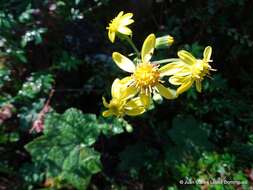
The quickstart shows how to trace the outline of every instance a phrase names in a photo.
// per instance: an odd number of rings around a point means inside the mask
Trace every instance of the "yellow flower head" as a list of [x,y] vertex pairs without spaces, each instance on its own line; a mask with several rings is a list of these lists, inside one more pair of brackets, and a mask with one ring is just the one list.
[[211,58],[212,49],[209,45],[208,47],[206,47],[203,53],[203,59],[197,59],[190,53],[184,50],[182,50],[178,52],[179,60],[168,65],[168,66],[172,72],[170,74],[174,75],[170,77],[169,82],[172,84],[176,85],[180,85],[181,86],[177,89],[177,93],[180,94],[189,89],[195,81],[197,91],[201,93],[202,87],[201,83],[205,76],[209,75],[211,70],[215,71],[208,63],[213,61],[209,58]]
[[133,23],[135,21],[132,19],[133,15],[132,13],[126,13],[125,15],[123,11],[121,11],[109,24],[109,26],[105,29],[108,29],[108,36],[111,42],[114,43],[116,34],[119,33],[126,35],[132,35],[132,32],[127,26]]
[[114,115],[118,117],[122,117],[125,115],[134,116],[139,115],[145,112],[145,110],[139,97],[133,97],[135,96],[137,92],[135,88],[131,87],[127,87],[124,80],[115,79],[112,85],[111,90],[112,99],[108,104],[103,96],[103,103],[106,108],[109,108],[101,114],[105,117],[108,117]]
[[148,107],[150,98],[152,92],[156,91],[160,93],[164,97],[168,99],[172,99],[176,98],[176,93],[172,90],[165,87],[162,83],[161,78],[166,75],[167,70],[165,66],[159,68],[159,66],[155,64],[152,64],[151,59],[152,55],[154,51],[156,42],[156,38],[154,34],[150,34],[145,40],[142,47],[141,54],[141,59],[137,61],[137,66],[129,59],[123,55],[117,52],[113,53],[112,57],[117,66],[123,70],[127,72],[131,73],[131,75],[123,79],[129,86],[136,88],[139,93],[140,91],[140,96],[144,104]]

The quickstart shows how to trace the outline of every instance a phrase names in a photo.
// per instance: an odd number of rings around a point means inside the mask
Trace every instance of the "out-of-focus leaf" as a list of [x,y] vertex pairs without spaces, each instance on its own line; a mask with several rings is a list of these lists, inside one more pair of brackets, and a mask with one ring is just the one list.
[[25,106],[21,107],[18,116],[20,123],[20,128],[21,130],[25,130],[27,131],[32,127],[32,123],[37,119],[38,114],[42,109],[44,105],[45,101],[45,99],[39,99],[38,101],[34,102],[30,105],[29,106]]
[[101,124],[100,126],[101,128],[102,133],[107,136],[111,136],[125,132],[124,131],[124,128],[127,132],[131,132],[132,131],[132,127],[127,121],[122,118],[113,118],[115,117],[108,118],[100,117],[99,120]]
[[39,93],[49,93],[49,91],[50,89],[51,91],[54,80],[52,75],[50,74],[36,73],[32,73],[31,75],[23,85],[19,92],[18,91],[18,96],[20,99],[27,98],[32,99],[36,97]]
[[38,29],[30,30],[25,33],[22,37],[21,44],[22,47],[24,47],[30,42],[34,41],[36,45],[42,43],[42,34],[46,32],[48,30],[45,28],[40,28]]
[[9,69],[5,68],[0,68],[0,88],[4,86],[5,82],[10,81],[10,73],[11,73]]
[[193,117],[189,116],[185,116],[183,117],[177,117],[173,119],[172,127],[173,128],[169,130],[169,135],[173,142],[173,145],[167,146],[165,147],[166,157],[168,162],[171,163],[179,162],[183,160],[191,157],[200,156],[203,151],[207,150],[211,150],[213,149],[213,145],[212,144],[208,139],[208,131],[205,130],[201,128],[199,124]]
[[119,156],[121,161],[118,167],[119,170],[122,171],[129,171],[138,173],[142,168],[144,168],[149,169],[155,161],[158,156],[158,151],[148,146],[144,143],[136,143],[138,144],[131,145],[126,148],[123,152],[121,152]]

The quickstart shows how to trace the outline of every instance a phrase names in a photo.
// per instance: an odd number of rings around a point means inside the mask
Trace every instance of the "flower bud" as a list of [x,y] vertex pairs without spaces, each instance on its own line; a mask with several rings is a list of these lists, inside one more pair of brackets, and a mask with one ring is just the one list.
[[155,48],[157,49],[161,49],[166,48],[172,45],[174,41],[174,38],[173,37],[169,35],[164,35],[166,36],[159,37],[156,39],[156,43]]
[[133,127],[130,125],[126,125],[126,128],[125,128],[128,133],[134,132],[133,131]]

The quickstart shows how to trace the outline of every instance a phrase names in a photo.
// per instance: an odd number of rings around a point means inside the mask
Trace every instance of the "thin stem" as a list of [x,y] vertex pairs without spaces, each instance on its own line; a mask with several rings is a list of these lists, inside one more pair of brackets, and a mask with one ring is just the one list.
[[178,58],[168,58],[170,59],[165,59],[157,61],[154,61],[151,63],[155,64],[159,64],[168,63],[176,61],[180,61],[179,60]]
[[129,36],[125,36],[127,37],[125,38],[130,45],[133,49],[137,55],[139,57],[140,57],[140,53],[136,46],[135,45],[132,40]]

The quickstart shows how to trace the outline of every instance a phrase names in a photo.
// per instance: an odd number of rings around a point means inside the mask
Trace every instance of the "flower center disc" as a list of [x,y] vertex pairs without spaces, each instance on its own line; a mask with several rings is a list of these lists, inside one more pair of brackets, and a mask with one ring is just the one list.
[[109,29],[114,32],[116,32],[119,24],[118,21],[119,20],[113,19],[109,25]]
[[135,72],[134,72],[132,76],[135,82],[135,85],[143,90],[151,90],[151,88],[155,86],[159,82],[160,76],[160,74],[156,66],[153,65],[149,63],[142,63],[138,65]]
[[202,60],[197,60],[197,61],[194,67],[193,66],[192,74],[193,72],[193,77],[197,79],[203,79],[203,77],[205,77],[209,72],[208,63],[207,63]]
[[117,99],[112,99],[109,104],[109,107],[115,115],[121,115],[122,113],[122,106],[123,104],[121,103],[123,102]]

